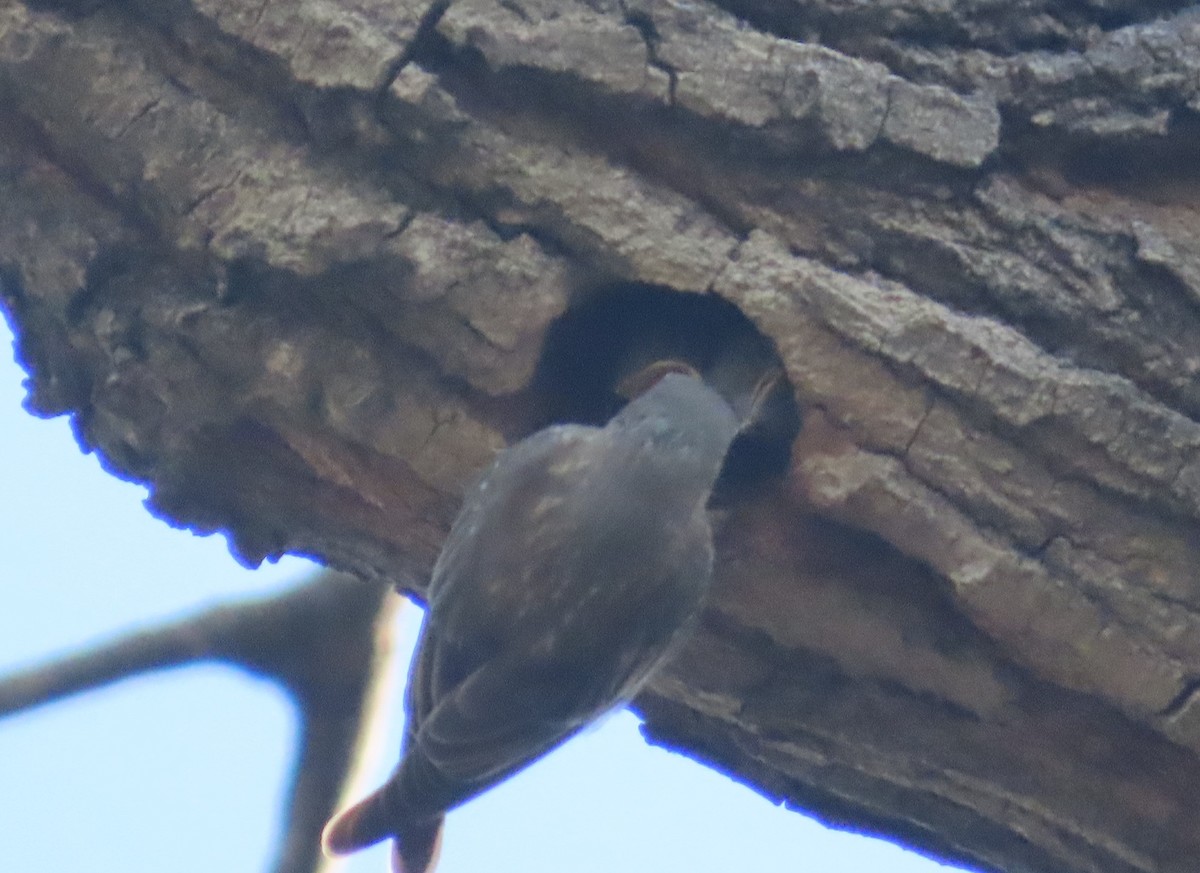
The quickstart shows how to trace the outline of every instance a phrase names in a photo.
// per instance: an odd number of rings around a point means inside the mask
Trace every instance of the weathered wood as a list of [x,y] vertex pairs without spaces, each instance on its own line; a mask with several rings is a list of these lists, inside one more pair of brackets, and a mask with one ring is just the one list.
[[[294,550],[419,591],[467,481],[500,447],[568,406],[570,348],[542,360],[542,340],[564,314],[616,295],[628,300],[621,352],[604,357],[611,321],[578,332],[579,356],[599,380],[696,328],[713,296],[737,307],[776,348],[805,417],[786,475],[724,511],[717,590],[702,635],[640,702],[652,736],[689,750],[779,799],[989,869],[1097,873],[1194,871],[1200,851],[1200,10],[1184,2],[793,2],[295,0],[262,5],[204,0],[112,4],[48,1],[0,7],[0,282],[31,379],[31,410],[73,416],[78,434],[116,473],[149,483],[154,508],[173,522],[227,532],[244,561]],[[700,345],[722,367],[755,353],[718,330]],[[666,320],[637,305],[667,290],[696,300]]]

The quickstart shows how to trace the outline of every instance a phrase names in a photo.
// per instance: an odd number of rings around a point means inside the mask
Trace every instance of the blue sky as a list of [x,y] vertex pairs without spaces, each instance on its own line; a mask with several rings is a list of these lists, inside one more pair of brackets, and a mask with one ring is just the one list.
[[[3,869],[23,873],[82,870],[92,873],[235,873],[266,871],[273,856],[297,722],[287,697],[271,684],[226,667],[203,665],[149,675],[0,721],[0,810],[3,814]],[[737,869],[818,873],[930,873],[954,870],[876,839],[828,829],[805,817],[776,807],[750,790],[679,755],[643,743],[632,715],[623,711],[449,817],[439,873],[595,873],[726,872]],[[251,572],[236,565],[220,537],[199,538],[153,519],[141,504],[145,489],[104,474],[95,458],[80,454],[65,418],[43,422],[22,411],[22,371],[12,360],[9,331],[0,319],[0,535],[5,581],[0,609],[0,673],[198,608],[281,589],[312,572],[312,564],[294,558]],[[385,873],[387,855],[378,848],[355,857],[348,873]],[[400,611],[403,658],[416,632],[420,612],[414,606]],[[394,761],[381,762],[380,780]]]

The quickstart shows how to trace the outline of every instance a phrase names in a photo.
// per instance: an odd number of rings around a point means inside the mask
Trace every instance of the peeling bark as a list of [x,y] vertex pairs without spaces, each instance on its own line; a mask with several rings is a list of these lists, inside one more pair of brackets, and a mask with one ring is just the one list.
[[[575,0],[304,0],[256,5],[210,0],[114,3],[43,0],[0,8],[0,291],[31,375],[29,409],[39,415],[71,414],[80,440],[118,474],[148,483],[157,513],[202,532],[225,531],[244,562],[294,551],[420,592],[466,483],[500,446],[555,418],[602,418],[615,377],[638,361],[677,352],[733,383],[766,349],[711,305],[735,306],[783,364],[804,421],[785,472],[722,508],[717,586],[702,634],[639,701],[650,737],[688,751],[781,801],[987,870],[1115,873],[1192,871],[1200,854],[1200,70],[1200,13],[1193,4],[1142,0],[930,2]],[[565,334],[554,332],[591,306],[608,313]]]

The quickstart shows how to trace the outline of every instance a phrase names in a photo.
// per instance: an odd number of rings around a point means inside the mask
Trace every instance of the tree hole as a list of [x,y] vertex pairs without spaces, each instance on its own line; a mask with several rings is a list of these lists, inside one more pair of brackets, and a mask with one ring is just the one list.
[[712,500],[718,506],[741,498],[787,470],[792,443],[801,425],[800,413],[776,348],[735,305],[715,295],[679,292],[655,286],[627,284],[598,289],[563,315],[548,331],[533,384],[536,401],[535,422],[538,428],[557,423],[604,424],[627,401],[616,389],[625,378],[658,361],[673,360],[688,363],[729,403],[744,425],[729,451]]

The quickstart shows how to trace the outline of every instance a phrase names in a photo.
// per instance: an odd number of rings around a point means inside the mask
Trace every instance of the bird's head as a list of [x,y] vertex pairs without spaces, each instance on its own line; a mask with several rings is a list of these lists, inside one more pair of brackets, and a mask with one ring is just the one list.
[[737,419],[726,401],[697,376],[689,373],[672,371],[665,374],[629,403],[607,426],[615,438],[639,455],[638,465],[645,464],[664,477],[675,477],[704,490],[710,488],[727,450],[738,430]]

